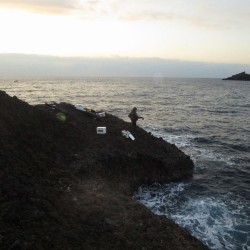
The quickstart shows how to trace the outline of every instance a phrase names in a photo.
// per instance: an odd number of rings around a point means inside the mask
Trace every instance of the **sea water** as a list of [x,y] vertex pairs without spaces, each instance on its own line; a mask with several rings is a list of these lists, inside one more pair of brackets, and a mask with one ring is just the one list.
[[150,186],[141,186],[134,194],[134,198],[149,208],[155,213],[172,219],[181,226],[185,228],[212,249],[250,250],[250,199],[249,195],[250,181],[250,82],[226,81],[219,79],[123,78],[46,79],[7,79],[1,78],[0,83],[0,89],[31,104],[38,104],[51,101],[62,102],[69,102],[73,104],[82,104],[89,108],[106,111],[128,121],[128,114],[135,105],[138,109],[138,114],[145,117],[144,121],[140,120],[137,124],[156,136],[162,138],[168,142],[176,144],[179,148],[191,157],[195,165],[194,174],[192,180],[160,185],[156,183]]

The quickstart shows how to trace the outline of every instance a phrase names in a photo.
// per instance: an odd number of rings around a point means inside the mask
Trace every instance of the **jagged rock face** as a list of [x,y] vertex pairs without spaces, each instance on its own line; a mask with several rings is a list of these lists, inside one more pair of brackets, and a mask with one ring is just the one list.
[[224,79],[222,80],[235,80],[239,81],[237,80],[242,81],[250,81],[250,75],[245,73],[246,72],[242,72],[240,73]]
[[[192,160],[176,147],[160,139],[154,137],[138,127],[135,141],[122,137],[121,130],[130,128],[130,124],[123,121],[111,115],[107,115],[99,121],[76,109],[72,105],[64,103],[57,105],[55,110],[45,105],[31,106],[15,97],[11,98],[4,92],[0,92],[0,136],[1,140],[0,159],[0,249],[7,249],[181,249],[207,249],[201,243],[171,221],[165,218],[154,215],[147,209],[130,198],[132,192],[143,183],[163,182],[191,177],[193,168]],[[96,135],[96,126],[107,126],[107,135]],[[66,119],[58,119],[58,112],[63,112]]]

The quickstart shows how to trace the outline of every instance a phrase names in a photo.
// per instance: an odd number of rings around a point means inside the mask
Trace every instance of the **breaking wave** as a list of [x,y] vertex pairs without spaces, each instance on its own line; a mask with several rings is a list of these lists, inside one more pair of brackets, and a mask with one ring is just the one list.
[[134,194],[134,198],[150,209],[156,214],[165,216],[175,221],[176,223],[185,228],[204,243],[212,249],[226,249],[230,250],[241,249],[249,249],[250,237],[250,221],[247,212],[248,209],[247,204],[242,201],[242,197],[233,198],[233,195],[229,193],[218,197],[204,197],[201,191],[199,196],[193,191],[197,188],[192,184],[180,183],[170,183],[172,184],[163,185],[155,184],[151,186],[141,186],[138,191]]

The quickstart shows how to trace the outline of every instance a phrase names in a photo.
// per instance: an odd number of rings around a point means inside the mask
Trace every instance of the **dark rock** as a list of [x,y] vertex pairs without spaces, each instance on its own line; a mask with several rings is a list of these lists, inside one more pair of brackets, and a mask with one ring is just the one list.
[[240,73],[227,78],[221,79],[224,80],[230,80],[245,81],[250,81],[250,74],[246,74],[245,71]]
[[9,249],[12,250],[21,250],[22,248],[21,244],[19,240],[16,240],[10,247]]
[[[131,198],[132,192],[140,185],[144,183],[150,184],[156,182],[162,183],[191,177],[193,168],[192,160],[176,147],[150,135],[141,128],[137,129],[135,141],[122,137],[121,130],[129,130],[130,124],[110,114],[98,120],[76,109],[71,105],[66,103],[56,104],[52,108],[48,105],[31,106],[17,98],[11,98],[4,92],[0,92],[0,136],[1,140],[0,155],[0,232],[1,236],[0,249],[82,249],[208,249],[183,229],[164,217],[155,215],[146,208]],[[109,129],[106,135],[96,135],[96,126],[105,126]],[[66,120],[58,120],[56,115],[59,111],[65,114]]]

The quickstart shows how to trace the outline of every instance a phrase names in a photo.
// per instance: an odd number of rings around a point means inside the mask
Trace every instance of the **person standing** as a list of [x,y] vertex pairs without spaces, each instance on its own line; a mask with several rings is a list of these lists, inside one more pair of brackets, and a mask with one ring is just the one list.
[[132,133],[134,133],[136,128],[136,123],[138,119],[140,119],[144,120],[144,118],[137,115],[137,109],[138,108],[134,107],[133,108],[129,114],[128,116],[131,120],[132,128]]

